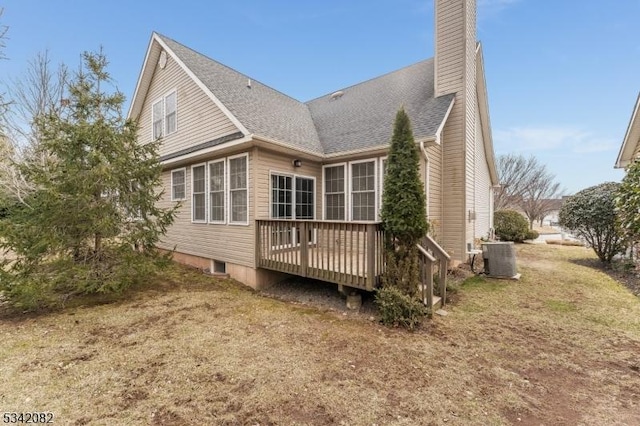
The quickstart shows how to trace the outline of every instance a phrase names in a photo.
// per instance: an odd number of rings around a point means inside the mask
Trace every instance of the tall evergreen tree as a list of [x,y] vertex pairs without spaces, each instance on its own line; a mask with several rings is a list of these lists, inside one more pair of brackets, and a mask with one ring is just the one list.
[[385,173],[383,199],[381,217],[386,240],[386,273],[383,281],[385,285],[393,285],[412,296],[416,295],[419,278],[418,254],[416,244],[426,235],[428,228],[424,188],[419,176],[419,152],[415,143],[409,117],[402,108],[396,115],[393,135]]
[[[137,142],[137,125],[122,115],[123,93],[104,91],[111,78],[106,70],[107,60],[103,54],[84,53],[84,65],[69,85],[64,107],[44,114],[36,120],[41,140],[38,148],[46,161],[44,165],[27,162],[19,165],[21,174],[35,188],[24,203],[18,205],[0,225],[0,248],[11,249],[17,256],[17,260],[1,278],[0,289],[26,303],[25,292],[65,294],[118,291],[153,271],[153,265],[159,258],[154,246],[175,218],[175,209],[161,209],[156,205],[162,195],[158,190],[161,186],[158,142],[143,144]],[[26,295],[34,300],[38,296]]]

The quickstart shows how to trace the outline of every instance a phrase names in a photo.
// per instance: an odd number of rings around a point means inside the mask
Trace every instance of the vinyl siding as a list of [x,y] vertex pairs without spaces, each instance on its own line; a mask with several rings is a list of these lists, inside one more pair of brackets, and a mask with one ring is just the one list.
[[[171,250],[175,247],[178,252],[250,267],[255,267],[255,249],[254,212],[255,204],[253,198],[254,178],[255,174],[253,170],[255,153],[251,152],[248,158],[249,179],[248,184],[248,225],[211,224],[191,222],[191,164],[186,166],[186,200],[183,201],[173,225],[169,227],[168,232],[159,244],[160,248]],[[175,204],[171,199],[171,170],[165,170],[162,175],[165,193],[159,203],[161,207],[169,207]],[[211,157],[208,161],[216,160],[216,157]],[[228,209],[228,199],[224,208]]]
[[138,119],[139,129],[139,141],[143,144],[152,140],[152,115],[151,110],[153,103],[175,89],[177,93],[177,131],[163,138],[160,150],[160,156],[165,155],[227,135],[238,132],[237,128],[230,120],[214,103],[209,97],[169,55],[165,69],[156,66],[152,77],[150,86],[145,99]]
[[298,168],[294,167],[292,163],[297,157],[262,149],[257,149],[256,154],[256,190],[255,217],[259,219],[270,219],[270,195],[271,191],[270,180],[270,173],[273,172],[315,178],[315,220],[322,220],[322,168],[321,164],[302,159],[302,166]]
[[442,200],[441,241],[444,247],[454,259],[461,261],[466,259],[466,243],[473,241],[474,222],[468,220],[468,210],[473,208],[473,176],[475,168],[475,120],[476,116],[475,61],[476,27],[475,0],[455,1],[436,0],[436,25],[435,86],[436,96],[451,93],[456,93],[456,100],[442,133],[442,176],[441,189]]
[[435,60],[435,96],[439,96],[450,93],[455,93],[461,88],[462,80],[463,57],[460,53],[464,48],[464,13],[463,2],[459,1],[448,1],[436,0],[436,34],[435,47],[436,51]]
[[465,140],[465,160],[466,206],[465,210],[466,222],[466,228],[464,244],[465,252],[468,243],[474,244],[476,220],[469,219],[470,214],[478,214],[475,210],[478,193],[476,189],[476,171],[478,166],[477,149],[477,135],[480,128],[480,122],[475,120],[478,116],[476,82],[476,12],[475,0],[466,1],[465,38],[466,42],[465,59],[466,64],[465,71],[465,100],[464,104],[466,125]]
[[475,208],[476,216],[474,234],[474,238],[487,237],[491,226],[491,216],[492,212],[490,192],[492,187],[490,174],[484,146],[484,142],[480,117],[478,107],[476,115],[476,137],[475,154],[476,158],[475,179],[474,178],[475,186]]
[[[443,206],[442,199],[442,149],[440,145],[434,145],[427,148],[427,153],[429,157],[430,171],[429,176],[430,180],[429,185],[428,203],[429,207],[428,214],[428,218],[432,227],[430,233],[440,244],[442,233],[442,210]],[[421,175],[424,176],[424,171]]]

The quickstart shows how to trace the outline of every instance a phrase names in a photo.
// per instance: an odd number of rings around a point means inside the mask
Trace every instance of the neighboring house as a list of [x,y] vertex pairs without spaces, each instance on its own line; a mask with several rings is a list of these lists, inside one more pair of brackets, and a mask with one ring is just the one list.
[[490,233],[492,226],[492,189],[497,183],[481,46],[476,40],[476,6],[474,0],[435,0],[435,57],[307,102],[298,101],[160,34],[153,32],[128,116],[138,120],[140,144],[162,137],[160,153],[164,171],[165,207],[180,201],[183,205],[160,247],[175,250],[174,259],[214,271],[223,271],[253,288],[282,278],[277,270],[368,289],[376,282],[370,278],[382,270],[379,218],[385,165],[396,112],[403,106],[410,117],[421,158],[421,172],[427,196],[427,209],[434,237],[455,261],[465,261],[469,244]]
[[540,226],[555,226],[558,224],[558,220],[559,212],[563,204],[567,197],[555,199],[544,199],[540,201],[545,204],[546,212],[544,216],[540,221]]
[[639,94],[624,138],[615,164],[615,168],[626,168],[634,160],[639,157],[640,153],[640,94]]

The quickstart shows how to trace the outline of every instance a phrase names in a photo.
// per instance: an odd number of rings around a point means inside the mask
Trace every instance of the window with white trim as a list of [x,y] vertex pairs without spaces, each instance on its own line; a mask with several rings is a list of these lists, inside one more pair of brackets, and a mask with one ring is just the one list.
[[200,165],[192,166],[192,221],[197,222],[206,222],[206,168],[204,164]]
[[345,220],[345,165],[339,165],[337,166],[328,166],[324,167],[324,188],[325,192],[324,197],[324,205],[325,211],[324,216],[325,220]]
[[155,140],[163,136],[163,125],[164,107],[164,103],[163,99],[162,99],[152,104],[152,113],[153,139]]
[[185,167],[180,169],[172,170],[171,173],[171,200],[173,201],[184,200],[186,197],[186,171]]
[[248,156],[244,154],[240,157],[230,157],[228,161],[229,175],[229,208],[230,212],[229,223],[237,223],[246,224],[248,220],[248,169],[247,165],[248,161]]
[[314,179],[296,176],[295,181],[295,219],[302,219],[313,220],[315,216],[315,183]]
[[213,223],[224,223],[225,219],[225,159],[209,163],[209,221]]
[[174,90],[152,104],[152,136],[154,140],[164,136],[169,135],[177,131],[177,92]]
[[271,217],[275,219],[293,219],[293,187],[292,189],[293,182],[292,177],[287,175],[271,174]]
[[376,218],[376,199],[375,178],[376,160],[363,162],[351,163],[351,219],[355,221],[374,221]]
[[165,134],[169,135],[173,133],[177,130],[177,104],[176,93],[177,92],[173,91],[165,97]]
[[296,176],[292,176],[287,174],[271,173],[271,217],[275,219],[294,219],[313,220],[315,217],[315,181],[312,177]]
[[386,174],[388,157],[382,157],[380,160],[380,168],[379,191],[379,205],[378,210],[381,211],[383,202],[384,188],[384,181]]

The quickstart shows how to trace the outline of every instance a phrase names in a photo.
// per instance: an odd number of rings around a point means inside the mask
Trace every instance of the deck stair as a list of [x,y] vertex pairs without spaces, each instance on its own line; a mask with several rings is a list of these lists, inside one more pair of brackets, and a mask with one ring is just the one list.
[[[421,283],[418,288],[421,294],[421,300],[432,312],[446,304],[446,281],[448,264],[450,257],[442,247],[430,236],[425,236],[417,246],[419,253]],[[435,281],[434,276],[437,276],[437,286],[433,285]]]

